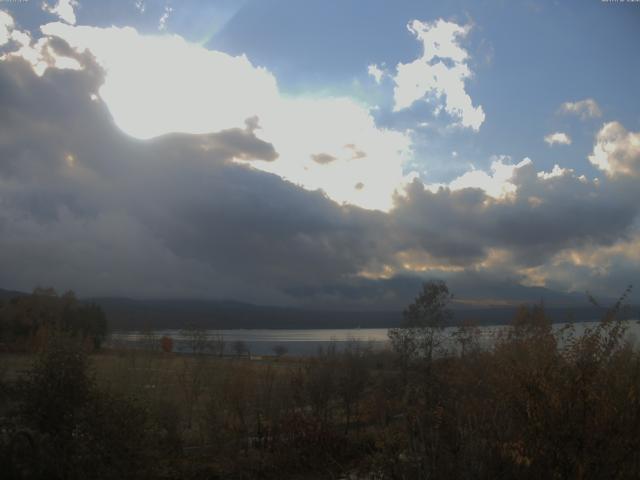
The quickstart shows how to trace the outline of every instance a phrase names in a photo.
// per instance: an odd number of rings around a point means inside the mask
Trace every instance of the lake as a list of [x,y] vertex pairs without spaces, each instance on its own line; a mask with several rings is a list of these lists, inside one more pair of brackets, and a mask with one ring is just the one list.
[[[243,341],[252,355],[273,355],[273,348],[280,345],[284,346],[289,354],[306,356],[316,354],[319,348],[326,348],[333,343],[338,351],[343,349],[349,341],[356,340],[376,349],[388,348],[389,344],[387,334],[389,329],[381,328],[363,328],[359,329],[248,329],[226,330],[210,330],[206,333],[212,337],[219,334],[223,336],[226,354],[233,354],[233,342]],[[170,336],[174,342],[174,351],[181,353],[190,353],[187,340],[181,330],[158,330],[151,333],[133,332],[113,332],[107,342],[108,347],[133,347],[143,348],[163,336]],[[481,346],[486,347],[490,346],[497,333],[508,327],[502,326],[484,326],[478,328],[478,340]],[[633,339],[640,337],[640,325],[637,320],[628,320],[628,335]],[[574,323],[576,334],[581,334],[587,328],[596,326],[597,322]],[[444,329],[446,340],[454,345],[452,334],[456,331],[455,326]],[[558,323],[552,326],[557,331],[568,324]]]

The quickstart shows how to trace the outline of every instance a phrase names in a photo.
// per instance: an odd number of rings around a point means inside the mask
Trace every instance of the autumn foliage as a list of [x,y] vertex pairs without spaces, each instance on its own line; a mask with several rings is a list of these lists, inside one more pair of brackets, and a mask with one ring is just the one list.
[[160,342],[160,346],[162,351],[166,353],[171,353],[173,350],[173,340],[171,337],[165,335],[165,336],[161,337]]
[[[108,371],[92,373],[89,356],[73,351],[74,342],[45,349],[28,379],[26,390],[16,390],[15,401],[29,425],[56,454],[42,458],[60,478],[115,478],[177,478],[282,479],[291,478],[440,479],[510,478],[527,479],[623,479],[640,477],[640,353],[626,334],[627,323],[619,319],[628,291],[598,323],[585,329],[579,326],[553,327],[542,304],[521,307],[510,326],[501,329],[487,342],[472,323],[462,324],[447,342],[442,334],[451,295],[444,283],[427,284],[406,312],[404,325],[391,332],[393,350],[376,350],[354,339],[339,350],[334,344],[310,357],[252,361],[246,356],[218,356],[197,331],[188,336],[204,346],[196,354],[180,356],[137,350],[99,357],[109,365]],[[56,458],[65,458],[66,466],[57,465]]]

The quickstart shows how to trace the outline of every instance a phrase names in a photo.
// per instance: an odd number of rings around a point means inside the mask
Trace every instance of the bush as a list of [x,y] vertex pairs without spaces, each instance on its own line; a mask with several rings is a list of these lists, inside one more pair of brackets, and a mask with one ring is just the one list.
[[160,432],[150,420],[145,406],[131,398],[120,397],[97,388],[93,377],[90,373],[88,359],[78,341],[63,335],[57,335],[49,341],[21,389],[23,394],[22,415],[24,422],[36,431],[39,446],[41,467],[47,478],[58,479],[114,479],[151,476],[156,464],[154,458],[159,449]]

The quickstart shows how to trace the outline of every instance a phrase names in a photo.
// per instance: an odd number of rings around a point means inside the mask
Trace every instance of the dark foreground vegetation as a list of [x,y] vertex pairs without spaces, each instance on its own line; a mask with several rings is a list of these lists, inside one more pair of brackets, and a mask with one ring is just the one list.
[[[611,308],[597,326],[578,337],[570,327],[554,332],[542,305],[522,307],[510,326],[497,335],[490,348],[481,348],[476,327],[462,324],[456,333],[456,348],[446,352],[442,328],[450,320],[448,288],[442,283],[430,282],[405,312],[403,326],[390,331],[392,349],[380,352],[354,341],[341,352],[331,347],[308,359],[289,358],[284,352],[270,359],[252,360],[240,355],[232,358],[206,354],[206,348],[195,348],[192,355],[176,355],[164,344],[156,350],[99,350],[102,326],[100,313],[70,302],[66,311],[63,298],[50,294],[46,309],[6,306],[2,312],[3,338],[18,342],[25,353],[7,352],[0,354],[0,456],[3,478],[85,479],[235,479],[338,478],[387,479],[543,479],[622,479],[640,477],[640,355],[625,337],[625,323],[617,319],[626,296]],[[194,332],[196,345],[206,345],[207,337]],[[32,330],[17,331],[9,325],[31,325]],[[42,297],[31,301],[42,307]],[[84,328],[80,318],[93,326]]]

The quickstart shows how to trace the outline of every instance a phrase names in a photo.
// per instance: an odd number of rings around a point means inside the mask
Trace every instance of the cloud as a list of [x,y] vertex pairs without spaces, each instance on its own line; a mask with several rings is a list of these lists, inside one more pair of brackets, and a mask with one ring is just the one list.
[[[446,263],[467,268],[474,266],[486,268],[492,251],[501,250],[509,253],[509,268],[513,273],[521,269],[544,264],[548,259],[562,250],[586,244],[609,245],[628,234],[638,214],[639,193],[633,184],[589,181],[567,169],[557,168],[551,174],[536,172],[532,161],[524,161],[514,167],[500,163],[499,167],[513,172],[507,183],[512,185],[508,194],[498,198],[491,196],[481,188],[473,188],[472,182],[459,190],[444,186],[434,191],[417,181],[413,182],[405,197],[398,197],[396,209],[393,213],[394,232],[403,232],[402,249],[427,252],[441,265]],[[491,182],[492,176],[481,177],[482,182]],[[503,183],[509,175],[503,174]]]
[[395,83],[394,94],[394,111],[399,111],[410,107],[419,100],[436,103],[436,111],[442,108],[462,126],[478,131],[485,119],[485,115],[481,106],[473,106],[472,100],[465,88],[465,81],[473,75],[467,63],[469,57],[468,52],[460,46],[460,40],[466,37],[470,30],[470,26],[463,26],[440,19],[431,23],[424,23],[414,19],[406,28],[423,44],[423,56],[407,64],[398,63],[396,74],[393,78]]
[[385,73],[377,64],[372,64],[368,66],[368,74],[373,77],[376,83],[380,84]]
[[484,194],[495,199],[503,199],[514,193],[518,189],[513,182],[514,175],[518,169],[523,167],[532,163],[530,159],[526,158],[517,164],[513,164],[509,156],[502,155],[500,156],[493,156],[489,172],[477,169],[472,165],[470,170],[457,177],[447,184],[443,183],[429,184],[424,186],[428,191],[436,192],[444,187],[453,191],[461,190],[469,188],[482,190]]
[[23,31],[16,28],[12,17],[5,12],[0,11],[0,45],[10,43],[15,49],[8,48],[0,57],[0,60],[16,57],[26,60],[32,67],[36,74],[41,75],[50,67],[61,69],[70,69],[79,70],[81,66],[77,59],[72,56],[65,55],[61,50],[64,50],[65,46],[60,44],[60,42],[50,38],[44,37],[34,41],[28,31]]
[[137,11],[142,14],[144,13],[146,9],[146,5],[144,1],[145,0],[135,0],[135,1],[134,5]]
[[527,272],[539,282],[552,288],[561,288],[578,292],[598,290],[600,294],[616,298],[637,278],[640,267],[640,231],[636,228],[628,235],[608,245],[604,246],[597,244],[587,244],[581,247],[563,250],[544,264]]
[[246,120],[269,106],[277,91],[275,79],[264,69],[256,68],[243,56],[235,57],[212,51],[188,42],[176,35],[149,36],[142,35],[132,28],[73,26],[57,23],[41,26],[42,34],[62,39],[78,52],[89,50],[107,73],[103,84],[99,86],[99,95],[107,104],[118,127],[134,137],[147,139],[174,132],[204,133],[242,126]]
[[78,2],[74,0],[58,0],[55,6],[51,6],[47,3],[43,1],[42,9],[57,16],[62,20],[73,26],[76,22],[76,17],[75,13],[74,8],[78,6]]
[[279,157],[273,145],[256,137],[254,132],[257,128],[255,125],[255,119],[248,119],[246,123],[246,129],[241,129],[237,128],[224,130],[215,134],[211,134],[206,137],[207,142],[203,142],[202,147],[205,151],[211,149],[225,153],[225,157],[236,160],[251,161],[260,160],[270,162],[274,161]]
[[566,102],[561,105],[560,109],[560,113],[578,115],[582,119],[599,117],[603,114],[595,100],[590,98],[574,102]]
[[452,190],[459,190],[467,188],[477,188],[481,189],[488,195],[494,198],[503,198],[516,191],[516,187],[512,182],[513,177],[516,170],[530,164],[531,160],[526,158],[517,164],[509,164],[505,162],[509,159],[501,156],[492,161],[490,168],[491,174],[480,170],[473,169],[454,179],[448,186]]
[[321,154],[312,154],[311,157],[313,161],[319,164],[324,165],[328,164],[337,160],[337,158],[330,155],[323,153],[319,153]]
[[[543,171],[537,173],[537,176],[542,179],[547,180],[557,177],[561,177],[568,174],[573,174],[573,169],[562,168],[557,164],[555,164],[551,172],[547,172]],[[578,178],[581,181],[586,181],[586,177],[583,176]]]
[[571,138],[565,133],[561,132],[554,132],[556,133],[549,134],[544,137],[544,141],[550,146],[553,146],[554,144],[565,145],[570,145],[572,142]]
[[11,30],[14,28],[14,24],[13,19],[9,14],[1,10],[0,11],[0,46],[4,45],[11,39],[10,34]]
[[[88,50],[107,73],[98,93],[109,109],[118,127],[135,138],[148,139],[172,132],[199,134],[241,127],[247,118],[259,117],[262,138],[274,146],[279,155],[275,161],[254,163],[254,168],[276,174],[309,190],[321,190],[333,200],[372,209],[389,210],[392,206],[394,193],[403,188],[414,176],[411,171],[405,172],[404,166],[412,152],[410,134],[378,127],[367,106],[345,97],[326,97],[288,96],[280,94],[275,76],[266,69],[255,66],[243,55],[235,57],[191,43],[176,35],[147,36],[131,28],[101,28],[53,23],[41,27],[43,34],[66,41],[78,53]],[[320,152],[336,159],[328,164],[319,164],[312,159]],[[358,191],[352,187],[359,182],[366,186]],[[356,156],[364,161],[353,161]]]
[[0,62],[0,103],[9,126],[0,134],[0,196],[3,208],[0,214],[0,260],[4,263],[0,283],[28,289],[41,282],[63,288],[78,288],[83,295],[105,294],[231,297],[269,303],[291,303],[284,291],[294,285],[312,285],[355,274],[385,256],[385,215],[352,207],[341,207],[318,192],[309,192],[277,177],[232,160],[237,157],[273,159],[276,150],[257,137],[256,121],[250,120],[244,129],[229,129],[209,134],[169,134],[142,143],[115,129],[105,104],[93,102],[89,97],[101,79],[90,76],[91,68],[78,72],[50,69],[40,78],[19,58]]
[[589,161],[594,165],[605,172],[608,176],[616,178],[623,177],[632,178],[636,178],[640,177],[640,132],[629,132],[618,122],[610,122],[604,124],[596,136],[596,141],[592,153],[589,157]]
[[[611,267],[599,272],[598,285],[613,277],[617,284],[640,269],[630,260],[626,270],[618,268],[632,252],[637,230],[640,194],[637,188],[637,135],[616,122],[605,125],[596,137],[592,158],[612,172],[596,182],[558,165],[542,173],[529,158],[516,163],[506,156],[495,157],[488,172],[473,169],[446,185],[425,185],[416,178],[396,191],[387,213],[342,203],[308,185],[341,185],[355,194],[379,194],[375,175],[361,173],[392,155],[404,137],[377,128],[366,109],[349,99],[294,99],[289,103],[274,90],[285,121],[248,107],[236,125],[203,116],[210,126],[199,132],[168,132],[142,140],[118,128],[118,120],[100,90],[115,72],[106,73],[99,62],[125,60],[95,57],[80,47],[69,48],[59,36],[48,41],[59,57],[74,58],[83,68],[74,71],[49,65],[39,77],[21,56],[5,56],[0,63],[0,106],[6,126],[0,132],[0,284],[26,290],[39,283],[78,289],[81,295],[181,296],[242,299],[262,303],[359,307],[364,306],[398,308],[410,301],[421,278],[444,277],[462,295],[500,300],[528,299],[526,284],[563,290],[581,284],[585,271],[597,272],[597,258],[586,253],[611,250]],[[268,170],[284,160],[315,170],[304,186]],[[253,81],[274,79],[242,58],[224,56],[217,65],[249,73]],[[560,272],[572,253],[579,253],[581,264]],[[310,155],[327,155],[337,159],[319,166]],[[159,119],[169,125],[187,125],[188,118]],[[154,115],[170,113],[160,105]],[[76,26],[64,34],[73,39]]]
[[[167,23],[170,16],[173,11],[173,8],[168,5],[165,5],[163,13],[159,20],[158,26],[158,30],[162,31],[166,30],[167,26]],[[140,12],[144,11],[144,4],[143,6],[143,10]],[[137,3],[136,6],[138,8]]]

